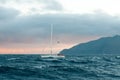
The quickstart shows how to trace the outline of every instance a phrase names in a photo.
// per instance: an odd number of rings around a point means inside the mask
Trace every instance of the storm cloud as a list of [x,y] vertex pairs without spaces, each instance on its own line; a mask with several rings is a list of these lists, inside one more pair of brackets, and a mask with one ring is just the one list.
[[19,16],[19,11],[15,10],[16,9],[8,8],[0,7],[0,20],[7,19],[12,19],[16,17],[18,14]]
[[[0,3],[5,4],[3,5],[7,4],[11,5],[9,4],[13,5],[10,3],[14,3],[19,5],[23,5],[23,4],[32,9],[30,10],[34,10],[33,11],[42,9],[43,11],[47,10],[52,11],[57,11],[61,10],[59,11],[63,10],[63,8],[61,4],[56,0],[0,0]],[[34,4],[34,5],[33,6],[33,4]],[[39,6],[36,6],[37,5]]]
[[56,38],[60,37],[71,40],[76,39],[80,39],[81,36],[109,36],[113,35],[120,34],[120,17],[118,16],[113,16],[100,12],[96,12],[92,14],[54,14],[45,14],[41,15],[39,14],[24,16],[19,16],[19,11],[12,9],[8,8],[4,8],[0,7],[0,12],[3,12],[1,13],[0,14],[0,44],[13,43],[42,43],[48,39],[50,35],[50,25],[53,24],[54,28],[54,35]]

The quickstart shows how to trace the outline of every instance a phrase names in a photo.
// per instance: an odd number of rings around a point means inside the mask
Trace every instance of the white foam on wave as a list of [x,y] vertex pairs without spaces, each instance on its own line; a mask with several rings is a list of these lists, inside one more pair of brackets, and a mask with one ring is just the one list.
[[41,69],[46,67],[46,65],[42,65],[38,66],[33,66],[34,68]]
[[10,59],[6,59],[9,60],[16,60],[20,58],[8,58]]

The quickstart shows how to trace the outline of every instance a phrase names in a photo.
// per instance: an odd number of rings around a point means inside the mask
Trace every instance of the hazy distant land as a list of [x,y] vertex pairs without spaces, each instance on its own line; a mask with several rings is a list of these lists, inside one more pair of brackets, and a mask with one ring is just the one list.
[[103,54],[120,54],[120,36],[118,35],[111,37],[103,37],[97,40],[91,41],[86,43],[82,43],[72,47],[73,48],[67,49],[65,49],[60,52],[61,53],[67,55],[73,55],[88,54],[89,55],[94,54],[98,55]]

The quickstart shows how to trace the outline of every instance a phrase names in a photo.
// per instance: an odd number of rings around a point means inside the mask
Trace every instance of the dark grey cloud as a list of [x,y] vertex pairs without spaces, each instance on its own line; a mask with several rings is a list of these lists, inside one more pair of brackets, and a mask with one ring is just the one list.
[[19,11],[15,10],[16,9],[8,8],[0,7],[0,20],[1,20],[5,19],[3,20],[8,19],[12,19],[19,15]]
[[[19,5],[24,3],[25,5],[25,3],[29,4],[30,7],[31,3],[33,6],[34,2],[40,3],[41,6],[41,3],[45,5],[42,7],[42,10],[55,10],[56,11],[63,10],[63,8],[61,4],[56,0],[0,0],[0,3],[4,4],[12,2],[14,2],[18,4],[19,4]],[[38,9],[38,7],[35,8],[34,6],[34,9]]]
[[51,10],[63,10],[63,9],[62,5],[58,2],[56,1],[58,0],[37,0],[45,4],[48,4],[42,9]]
[[[4,19],[1,19],[0,22],[0,43],[23,43],[40,42],[42,43],[49,38],[50,34],[50,25],[53,24],[54,26],[54,36],[57,38],[62,36],[62,38],[66,38],[68,36],[72,36],[71,39],[75,38],[73,37],[88,36],[109,36],[113,35],[120,34],[120,26],[119,28],[120,22],[120,17],[118,16],[113,16],[103,13],[95,13],[93,14],[85,14],[81,15],[77,14],[54,14],[36,15],[22,16],[14,17],[14,19],[9,19],[9,16],[14,15],[12,14],[11,13],[8,17],[7,15],[5,16],[7,20],[5,22]],[[0,16],[3,16],[3,14],[0,14]],[[3,11],[4,13],[4,10]]]

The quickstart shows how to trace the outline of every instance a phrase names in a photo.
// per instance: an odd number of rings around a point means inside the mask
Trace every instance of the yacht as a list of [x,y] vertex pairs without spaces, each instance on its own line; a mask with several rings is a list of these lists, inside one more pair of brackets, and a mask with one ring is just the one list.
[[64,58],[66,57],[62,54],[58,53],[53,53],[53,45],[52,47],[53,43],[53,25],[51,23],[51,34],[50,32],[51,36],[50,42],[51,46],[51,50],[49,54],[42,54],[40,55],[42,59],[43,58]]

